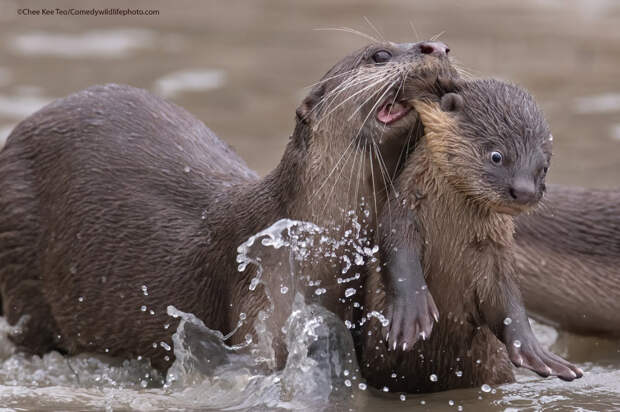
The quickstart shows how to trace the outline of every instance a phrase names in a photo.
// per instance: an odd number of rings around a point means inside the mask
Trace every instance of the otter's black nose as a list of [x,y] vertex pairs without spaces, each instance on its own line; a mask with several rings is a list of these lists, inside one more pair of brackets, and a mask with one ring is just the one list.
[[527,204],[533,202],[536,198],[536,187],[534,182],[532,179],[520,178],[516,178],[512,183],[509,189],[509,192],[512,199],[514,202],[522,204]]
[[450,50],[444,43],[440,42],[421,42],[417,44],[417,46],[422,54],[426,54],[433,55],[439,57],[445,57]]

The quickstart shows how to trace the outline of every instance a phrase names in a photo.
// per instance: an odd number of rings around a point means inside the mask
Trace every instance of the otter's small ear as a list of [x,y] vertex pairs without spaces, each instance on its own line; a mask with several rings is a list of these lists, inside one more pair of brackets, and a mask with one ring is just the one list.
[[309,95],[305,97],[301,104],[296,111],[296,115],[299,120],[305,123],[308,123],[310,119],[310,115],[313,111],[313,110],[323,97],[324,93],[324,86],[325,85],[321,84],[310,91]]
[[439,77],[438,78],[438,83],[441,90],[445,93],[447,93],[456,92],[458,87],[457,79],[452,78],[452,77],[441,76]]
[[447,112],[453,112],[460,111],[464,105],[463,98],[459,95],[455,93],[447,93],[441,98],[440,107],[442,111]]

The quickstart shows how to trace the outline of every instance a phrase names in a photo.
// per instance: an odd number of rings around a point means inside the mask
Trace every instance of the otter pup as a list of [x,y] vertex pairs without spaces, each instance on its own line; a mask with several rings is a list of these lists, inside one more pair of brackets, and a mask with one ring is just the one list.
[[[426,131],[397,180],[396,187],[402,198],[389,217],[395,230],[388,233],[383,244],[388,291],[384,294],[373,292],[377,282],[368,289],[367,310],[390,307],[391,324],[388,339],[390,349],[379,343],[381,332],[376,322],[368,322],[360,357],[365,376],[371,384],[405,392],[427,392],[480,385],[510,382],[514,379],[510,363],[530,369],[543,376],[555,375],[568,381],[583,375],[579,369],[543,348],[532,333],[515,279],[515,261],[513,249],[514,216],[535,206],[545,191],[545,177],[551,157],[551,141],[548,125],[531,96],[519,87],[494,80],[480,80],[457,84],[456,93],[446,93],[439,101],[419,100],[414,103]],[[407,310],[416,312],[414,325],[399,324],[399,292],[412,302]]]
[[[447,56],[447,46],[438,42],[372,44],[339,61],[311,90],[297,111],[296,126],[279,165],[262,180],[201,122],[182,109],[142,90],[120,85],[96,86],[56,101],[21,122],[12,132],[0,154],[0,289],[4,313],[11,325],[23,320],[12,339],[22,351],[40,354],[55,348],[72,354],[80,352],[105,353],[112,356],[150,358],[154,366],[165,371],[174,359],[170,349],[176,322],[165,313],[168,305],[196,315],[209,327],[227,334],[243,321],[228,343],[238,344],[254,333],[254,320],[270,305],[263,284],[251,293],[249,286],[257,268],[249,266],[240,274],[235,261],[237,246],[253,234],[283,218],[310,221],[325,227],[338,225],[342,234],[353,226],[346,212],[351,211],[371,210],[364,225],[374,227],[374,216],[380,214],[386,190],[380,172],[397,170],[404,147],[417,131],[417,115],[401,95],[438,76],[457,76]],[[317,279],[330,286],[329,292],[317,297],[309,286],[304,293],[345,319],[352,317],[353,302],[340,303],[346,287],[356,287],[362,279],[341,286],[334,281],[339,269],[326,262],[313,269]],[[278,365],[282,366],[286,357],[281,329],[291,310],[287,295],[272,294],[276,304],[268,322]],[[276,282],[276,274],[265,282]]]

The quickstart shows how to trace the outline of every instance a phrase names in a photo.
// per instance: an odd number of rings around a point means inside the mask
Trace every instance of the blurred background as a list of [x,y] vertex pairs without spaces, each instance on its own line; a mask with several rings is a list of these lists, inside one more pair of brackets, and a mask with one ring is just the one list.
[[[341,1],[325,0],[303,1],[132,1],[129,7],[159,10],[158,16],[18,16],[17,9],[113,7],[128,8],[127,2],[50,1],[0,1],[0,142],[17,123],[49,101],[95,84],[111,82],[124,83],[151,90],[185,107],[236,149],[253,169],[264,175],[276,165],[294,125],[294,110],[306,92],[338,59],[367,43],[366,39],[349,33],[316,29],[348,27],[396,42],[427,39],[439,33],[460,64],[476,76],[491,76],[516,82],[528,88],[543,106],[555,136],[554,156],[550,181],[597,187],[615,187],[620,180],[620,2],[609,0],[524,0],[518,1],[476,0],[464,2],[437,0]],[[376,30],[363,19],[366,15]]]

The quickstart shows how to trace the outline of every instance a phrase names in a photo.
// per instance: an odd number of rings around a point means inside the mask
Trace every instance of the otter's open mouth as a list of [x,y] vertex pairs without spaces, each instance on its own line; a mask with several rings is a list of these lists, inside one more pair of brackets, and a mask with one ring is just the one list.
[[377,111],[376,117],[378,121],[387,125],[391,124],[404,117],[412,110],[412,106],[404,100],[398,101],[395,100],[393,96],[384,101]]

